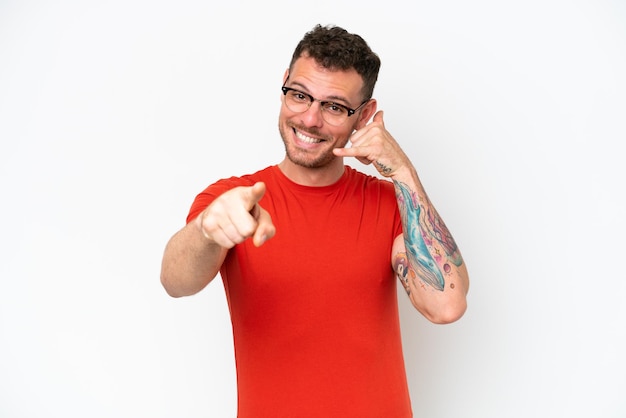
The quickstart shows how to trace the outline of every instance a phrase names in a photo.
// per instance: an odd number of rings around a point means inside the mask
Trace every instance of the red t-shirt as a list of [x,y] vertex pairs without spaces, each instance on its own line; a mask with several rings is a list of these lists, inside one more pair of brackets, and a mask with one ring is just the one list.
[[254,174],[220,180],[198,195],[191,208],[188,221],[192,220],[218,196],[230,188],[264,181],[268,189],[259,203],[271,215],[277,234],[258,249],[248,240],[230,250],[220,271],[227,297],[233,329],[238,388],[238,417],[243,418],[272,417],[357,418],[403,418],[412,416],[401,343],[395,276],[391,264],[392,243],[402,230],[393,184],[347,167],[341,179],[333,185],[322,187],[306,187],[292,182],[274,165]]

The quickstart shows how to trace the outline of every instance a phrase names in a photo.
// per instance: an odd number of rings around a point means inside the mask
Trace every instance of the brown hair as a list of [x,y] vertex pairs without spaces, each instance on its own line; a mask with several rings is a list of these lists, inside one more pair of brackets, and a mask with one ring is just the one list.
[[363,79],[362,93],[365,99],[370,99],[373,93],[381,63],[380,58],[370,48],[363,38],[356,34],[352,34],[337,26],[322,26],[318,24],[310,31],[306,33],[295,49],[289,67],[291,71],[296,60],[304,54],[315,59],[318,64],[325,68],[332,70],[347,70],[354,69]]

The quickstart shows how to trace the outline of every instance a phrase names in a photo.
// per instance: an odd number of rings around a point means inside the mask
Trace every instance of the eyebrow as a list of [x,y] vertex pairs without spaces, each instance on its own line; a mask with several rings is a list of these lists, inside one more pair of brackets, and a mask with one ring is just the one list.
[[[317,99],[322,101],[331,102],[345,106],[350,109],[352,106],[348,100],[344,97],[340,96],[328,96],[328,98],[322,99]],[[303,93],[306,93],[312,96],[313,96],[309,91],[306,86],[298,82],[293,82],[292,88],[296,88],[293,86],[297,86]]]

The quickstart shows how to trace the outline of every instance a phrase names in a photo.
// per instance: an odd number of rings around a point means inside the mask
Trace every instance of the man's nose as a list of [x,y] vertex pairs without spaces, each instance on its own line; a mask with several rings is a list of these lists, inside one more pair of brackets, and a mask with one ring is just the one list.
[[302,120],[306,126],[314,126],[318,127],[323,125],[324,121],[322,112],[323,110],[320,102],[315,100],[314,100],[306,111],[301,114]]

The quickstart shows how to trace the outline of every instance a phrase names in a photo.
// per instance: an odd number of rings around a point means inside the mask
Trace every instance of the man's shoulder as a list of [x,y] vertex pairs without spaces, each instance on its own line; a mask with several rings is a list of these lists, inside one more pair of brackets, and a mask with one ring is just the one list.
[[345,170],[348,181],[362,183],[368,188],[380,188],[389,190],[393,190],[394,187],[392,181],[385,178],[378,177],[374,175],[363,172],[352,167],[346,165]]
[[193,202],[189,213],[187,217],[187,223],[194,218],[211,203],[216,198],[225,192],[236,187],[243,186],[250,186],[259,181],[265,181],[271,177],[274,166],[270,166],[253,173],[237,176],[225,177],[217,180],[210,184],[196,196]]
[[255,172],[227,177],[222,178],[216,181],[208,187],[210,188],[217,187],[228,187],[245,186],[252,185],[259,181],[265,181],[273,176],[274,171],[276,166],[269,166]]

